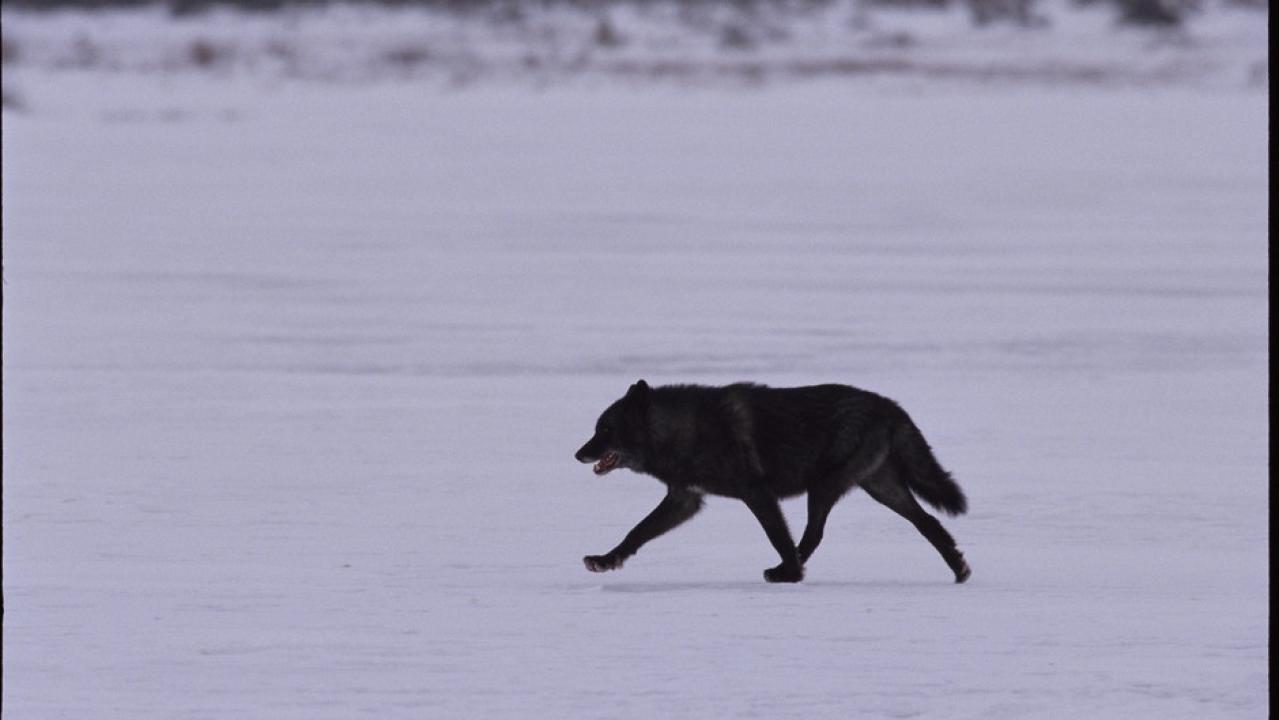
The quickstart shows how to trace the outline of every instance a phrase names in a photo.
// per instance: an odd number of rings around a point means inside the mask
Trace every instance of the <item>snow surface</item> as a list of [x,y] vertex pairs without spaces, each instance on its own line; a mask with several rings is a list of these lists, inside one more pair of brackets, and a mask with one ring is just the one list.
[[[444,93],[409,82],[331,85],[231,77],[58,72],[29,66],[12,73],[27,110],[4,110],[4,713],[11,718],[691,717],[1254,718],[1267,714],[1267,95],[1255,90],[814,82],[745,89],[573,86],[538,92],[502,84]],[[759,573],[776,559],[749,511],[723,498],[610,575],[586,573],[580,556],[608,550],[662,495],[658,482],[622,471],[600,479],[571,458],[602,408],[639,376],[651,382],[847,382],[894,396],[910,411],[971,498],[971,514],[945,521],[975,569],[962,587],[913,528],[857,492],[838,505],[803,585],[768,586]],[[796,532],[804,521],[801,501],[785,504]]]

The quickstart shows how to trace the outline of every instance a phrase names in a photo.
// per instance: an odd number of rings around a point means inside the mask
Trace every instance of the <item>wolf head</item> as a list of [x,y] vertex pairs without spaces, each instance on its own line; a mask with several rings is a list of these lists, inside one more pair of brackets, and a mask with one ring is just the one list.
[[593,470],[598,475],[603,475],[619,467],[625,467],[638,472],[643,472],[645,450],[648,436],[647,419],[651,389],[645,381],[641,379],[631,386],[625,396],[611,404],[601,415],[597,421],[594,434],[575,454],[576,459],[583,463],[595,463]]

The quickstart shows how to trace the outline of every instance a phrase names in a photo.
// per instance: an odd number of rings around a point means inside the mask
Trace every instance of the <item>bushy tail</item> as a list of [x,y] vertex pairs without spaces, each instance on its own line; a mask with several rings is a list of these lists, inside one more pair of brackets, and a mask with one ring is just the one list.
[[950,515],[958,515],[967,512],[967,500],[963,492],[950,474],[939,464],[926,440],[914,424],[909,423],[895,434],[894,455],[906,470],[906,480],[911,490],[930,505]]

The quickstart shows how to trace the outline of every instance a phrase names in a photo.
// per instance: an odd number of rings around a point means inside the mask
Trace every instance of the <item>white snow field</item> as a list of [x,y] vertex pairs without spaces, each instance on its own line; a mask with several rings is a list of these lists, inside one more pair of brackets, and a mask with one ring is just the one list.
[[[231,75],[105,73],[26,67],[11,74],[24,108],[3,111],[5,718],[1258,718],[1268,714],[1267,93],[1263,86],[1109,86],[832,79],[751,89],[595,82],[537,91],[506,82],[446,91],[407,81],[335,84]],[[770,586],[760,576],[777,558],[743,505],[723,498],[611,574],[588,574],[580,557],[609,550],[662,496],[659,482],[623,471],[599,479],[572,458],[602,409],[639,377],[652,382],[850,383],[892,396],[910,412],[970,497],[971,514],[944,520],[975,569],[963,586],[912,527],[856,490],[837,507],[802,585]],[[803,500],[785,504],[795,533],[804,523]]]

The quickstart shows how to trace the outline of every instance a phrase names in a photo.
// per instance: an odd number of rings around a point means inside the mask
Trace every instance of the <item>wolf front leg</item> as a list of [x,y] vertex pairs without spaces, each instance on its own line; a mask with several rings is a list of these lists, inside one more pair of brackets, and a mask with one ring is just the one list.
[[587,569],[593,572],[602,572],[621,568],[625,560],[637,552],[644,544],[676,527],[689,519],[701,509],[703,503],[701,495],[686,490],[672,487],[660,504],[633,528],[618,546],[605,555],[586,556],[582,559]]
[[800,582],[803,578],[803,568],[800,557],[777,499],[764,493],[760,493],[743,499],[761,524],[769,540],[781,558],[781,563],[777,566],[764,571],[764,578],[769,582]]

